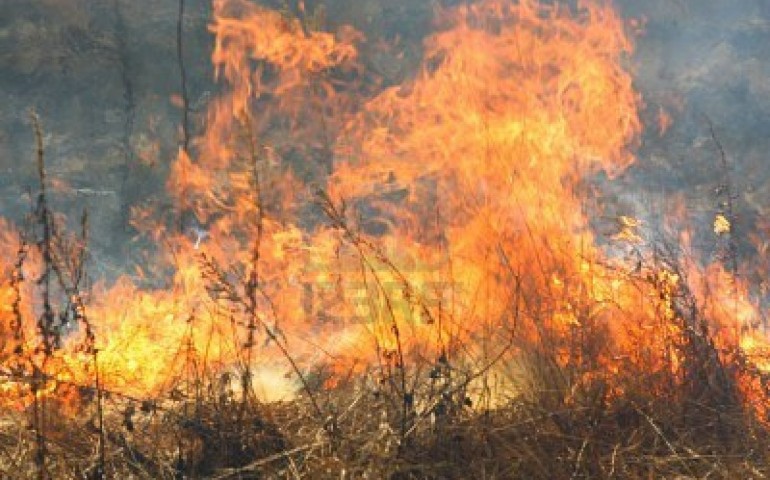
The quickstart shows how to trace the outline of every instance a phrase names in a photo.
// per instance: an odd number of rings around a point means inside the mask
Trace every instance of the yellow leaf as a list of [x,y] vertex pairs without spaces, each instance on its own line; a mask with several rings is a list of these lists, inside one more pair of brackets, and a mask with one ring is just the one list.
[[714,232],[718,235],[726,233],[729,233],[731,229],[731,225],[728,219],[722,214],[717,214],[714,221]]

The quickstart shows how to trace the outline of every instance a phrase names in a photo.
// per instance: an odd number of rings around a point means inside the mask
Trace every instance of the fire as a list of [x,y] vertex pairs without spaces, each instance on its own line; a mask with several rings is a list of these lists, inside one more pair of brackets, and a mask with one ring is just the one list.
[[[268,371],[266,390],[289,391],[296,385],[274,371],[290,371],[281,353],[288,351],[302,370],[326,363],[332,372],[328,387],[347,373],[445,357],[478,365],[500,353],[515,338],[514,356],[532,345],[548,346],[561,364],[580,364],[586,379],[627,375],[629,365],[654,371],[677,371],[683,362],[675,341],[689,328],[677,301],[686,288],[712,323],[723,349],[738,345],[751,357],[766,346],[766,340],[751,330],[759,313],[746,287],[718,266],[701,269],[690,263],[686,272],[649,261],[655,256],[639,232],[644,222],[624,216],[614,241],[634,246],[642,257],[638,264],[609,255],[595,240],[586,205],[597,177],[615,178],[634,162],[633,150],[643,129],[638,115],[642,103],[624,63],[634,51],[625,23],[607,3],[578,2],[575,8],[552,2],[485,0],[437,11],[436,32],[425,39],[423,64],[409,81],[376,92],[362,83],[358,47],[364,35],[347,27],[333,33],[314,30],[278,12],[244,0],[214,0],[211,30],[215,37],[212,60],[223,91],[208,107],[205,132],[173,161],[166,186],[175,208],[173,221],[158,213],[136,210],[135,223],[165,245],[158,264],[174,273],[164,287],[144,288],[128,278],[94,290],[87,314],[94,325],[95,355],[78,351],[83,332],[74,332],[56,356],[54,381],[90,384],[98,367],[102,388],[137,397],[157,396],[182,384],[193,384],[211,373],[239,367],[249,372]],[[11,258],[0,264],[0,334],[7,340],[14,317]],[[29,290],[23,314],[28,335],[34,337],[34,292]],[[600,347],[585,344],[586,331],[606,333],[607,343]],[[714,232],[730,234],[729,221],[717,216]],[[312,203],[313,189],[327,192],[318,206]],[[2,344],[0,361],[6,362],[11,351]],[[756,367],[767,371],[766,361],[755,360]]]
[[[415,248],[413,255],[439,264],[441,254],[452,257],[452,272],[434,271],[434,282],[446,282],[451,275],[464,291],[453,304],[451,334],[466,336],[478,325],[504,323],[510,312],[511,283],[521,277],[527,296],[554,293],[546,281],[554,275],[568,290],[592,275],[591,262],[597,253],[583,208],[579,183],[599,170],[615,176],[634,160],[627,148],[639,134],[638,101],[629,73],[621,67],[618,59],[633,52],[621,20],[607,6],[583,5],[576,14],[561,6],[548,6],[535,2],[510,3],[487,1],[443,12],[440,16],[440,31],[425,42],[425,64],[412,83],[388,89],[365,106],[365,111],[347,127],[349,139],[337,155],[340,159],[330,182],[334,195],[368,202],[387,215],[391,234],[403,248]],[[573,312],[556,312],[555,323],[578,324]],[[398,194],[404,201],[390,200]]]

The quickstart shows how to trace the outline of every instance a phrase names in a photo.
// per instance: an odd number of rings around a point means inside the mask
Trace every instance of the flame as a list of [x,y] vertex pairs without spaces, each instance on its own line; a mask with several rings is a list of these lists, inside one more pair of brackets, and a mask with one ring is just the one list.
[[[687,261],[685,271],[647,261],[653,257],[640,232],[644,222],[623,216],[615,240],[646,256],[637,263],[611,255],[599,246],[590,227],[588,204],[596,177],[615,178],[631,165],[642,128],[638,111],[642,103],[624,63],[634,51],[627,25],[607,3],[582,1],[571,7],[552,2],[487,0],[436,11],[436,30],[424,43],[424,62],[409,81],[374,93],[362,83],[358,47],[364,35],[347,27],[333,33],[314,30],[276,11],[242,0],[214,0],[211,31],[215,38],[212,60],[223,91],[208,106],[205,132],[173,160],[166,186],[175,209],[173,221],[154,210],[135,209],[134,223],[162,243],[157,268],[173,272],[165,287],[147,288],[128,277],[94,291],[87,311],[96,337],[96,355],[78,350],[84,331],[75,332],[47,367],[55,381],[90,384],[98,367],[103,388],[145,398],[238,366],[264,372],[266,397],[293,389],[278,343],[306,370],[326,362],[332,374],[326,386],[377,363],[384,367],[463,354],[477,364],[503,350],[514,336],[520,353],[528,345],[548,346],[560,363],[584,365],[586,379],[628,375],[630,365],[649,372],[678,370],[683,361],[674,341],[688,329],[676,300],[685,287],[711,322],[722,348],[739,345],[751,359],[766,349],[766,340],[752,331],[759,314],[746,286],[716,264],[703,269]],[[13,257],[0,260],[0,335],[7,340],[14,317]],[[34,286],[25,282],[25,336],[34,338]],[[309,204],[310,190],[326,190],[326,220]],[[593,354],[584,332],[606,332],[607,342]],[[729,221],[719,215],[713,229],[719,234],[730,233]],[[6,364],[14,349],[2,344],[0,365]],[[756,367],[768,371],[767,361],[755,359]],[[0,223],[0,235],[13,230]]]
[[[521,277],[524,296],[561,295],[547,283],[553,277],[567,294],[588,278],[599,297],[613,290],[607,285],[596,285],[591,263],[598,254],[582,206],[581,182],[600,170],[614,177],[634,160],[628,149],[641,129],[637,113],[640,99],[632,87],[632,79],[618,61],[633,51],[620,19],[609,7],[583,3],[576,13],[560,5],[487,1],[440,12],[440,31],[425,41],[425,63],[411,84],[392,87],[366,104],[364,112],[350,123],[330,184],[334,195],[369,203],[387,218],[388,233],[413,258],[428,259],[430,264],[440,264],[442,254],[452,258],[451,272],[440,269],[430,273],[432,283],[446,283],[450,275],[460,286],[452,307],[448,337],[469,338],[477,326],[501,324],[510,314],[511,283]],[[551,318],[558,328],[580,324],[569,302]]]

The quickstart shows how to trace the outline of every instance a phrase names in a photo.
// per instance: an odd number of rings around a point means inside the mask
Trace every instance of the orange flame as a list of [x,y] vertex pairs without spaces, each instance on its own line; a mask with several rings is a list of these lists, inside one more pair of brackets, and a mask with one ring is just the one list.
[[[605,3],[580,2],[573,8],[551,2],[487,0],[437,11],[436,32],[424,41],[424,61],[413,79],[368,98],[357,92],[359,80],[336,80],[333,72],[360,73],[357,46],[364,36],[348,28],[334,34],[312,31],[280,13],[242,0],[213,0],[214,67],[225,91],[208,108],[205,133],[175,159],[166,185],[176,203],[181,231],[174,232],[138,210],[136,220],[169,245],[163,260],[175,272],[168,288],[142,289],[127,278],[95,292],[88,314],[94,325],[103,387],[130,395],[149,396],[233,365],[283,365],[275,342],[280,342],[304,368],[328,362],[337,378],[378,361],[384,364],[463,353],[475,359],[503,349],[512,335],[521,343],[549,344],[560,363],[593,362],[600,375],[623,375],[626,365],[675,370],[681,361],[673,340],[687,327],[678,321],[677,292],[687,285],[725,347],[739,344],[751,355],[765,347],[765,340],[749,330],[758,314],[745,287],[716,265],[702,271],[688,263],[686,272],[609,257],[595,242],[585,205],[594,175],[618,176],[635,160],[632,152],[642,129],[637,110],[642,102],[622,61],[634,52],[622,19]],[[94,376],[93,367],[76,348],[78,334],[56,357],[67,368],[57,378],[87,385]],[[306,192],[318,186],[329,192],[328,219],[310,218]],[[7,339],[14,288],[0,280],[0,334]],[[609,343],[592,358],[581,358],[591,351],[582,332],[606,330]],[[616,239],[644,247],[635,219],[623,218],[624,229]],[[254,345],[250,332],[259,327],[265,344]],[[195,233],[186,232],[185,217],[195,217]],[[9,278],[12,259],[4,259],[3,279]],[[23,317],[33,319],[34,302],[30,300]],[[266,388],[292,389],[291,382]],[[10,352],[2,347],[2,364]]]

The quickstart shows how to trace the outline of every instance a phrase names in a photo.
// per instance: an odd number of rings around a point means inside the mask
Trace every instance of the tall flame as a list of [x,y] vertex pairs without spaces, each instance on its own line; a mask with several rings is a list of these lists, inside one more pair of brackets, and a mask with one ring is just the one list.
[[[357,45],[365,37],[349,27],[333,34],[310,30],[297,20],[244,0],[214,0],[211,32],[216,36],[212,60],[223,91],[208,107],[205,130],[189,152],[181,151],[171,167],[166,189],[176,205],[174,221],[150,222],[137,211],[137,221],[169,245],[162,262],[175,273],[166,289],[143,289],[125,278],[94,293],[89,315],[95,326],[99,366],[105,388],[137,396],[153,395],[193,376],[239,364],[284,365],[277,342],[305,369],[323,361],[339,374],[380,363],[463,354],[477,358],[504,349],[512,336],[521,344],[549,343],[560,362],[576,361],[572,346],[588,328],[607,331],[608,341],[590,362],[607,376],[621,375],[629,363],[653,370],[675,368],[680,360],[671,340],[688,327],[677,319],[676,292],[686,284],[730,346],[739,343],[756,352],[765,340],[742,329],[757,314],[746,290],[729,281],[736,309],[726,313],[714,279],[731,277],[718,267],[682,272],[663,266],[641,266],[607,255],[594,239],[585,202],[591,197],[595,177],[617,177],[635,160],[631,151],[642,130],[638,112],[641,102],[624,63],[634,50],[621,17],[604,2],[579,2],[574,8],[552,2],[488,0],[436,11],[436,32],[424,41],[424,61],[411,80],[373,94],[362,78]],[[65,346],[60,354],[70,381],[86,383],[93,374],[74,347]],[[8,309],[15,291],[8,281],[0,283],[0,333],[5,338],[15,313]],[[326,192],[320,208],[308,200],[316,188]],[[258,326],[268,338],[255,345],[252,336]],[[641,240],[625,231],[623,241]],[[628,219],[624,229],[639,226]]]

